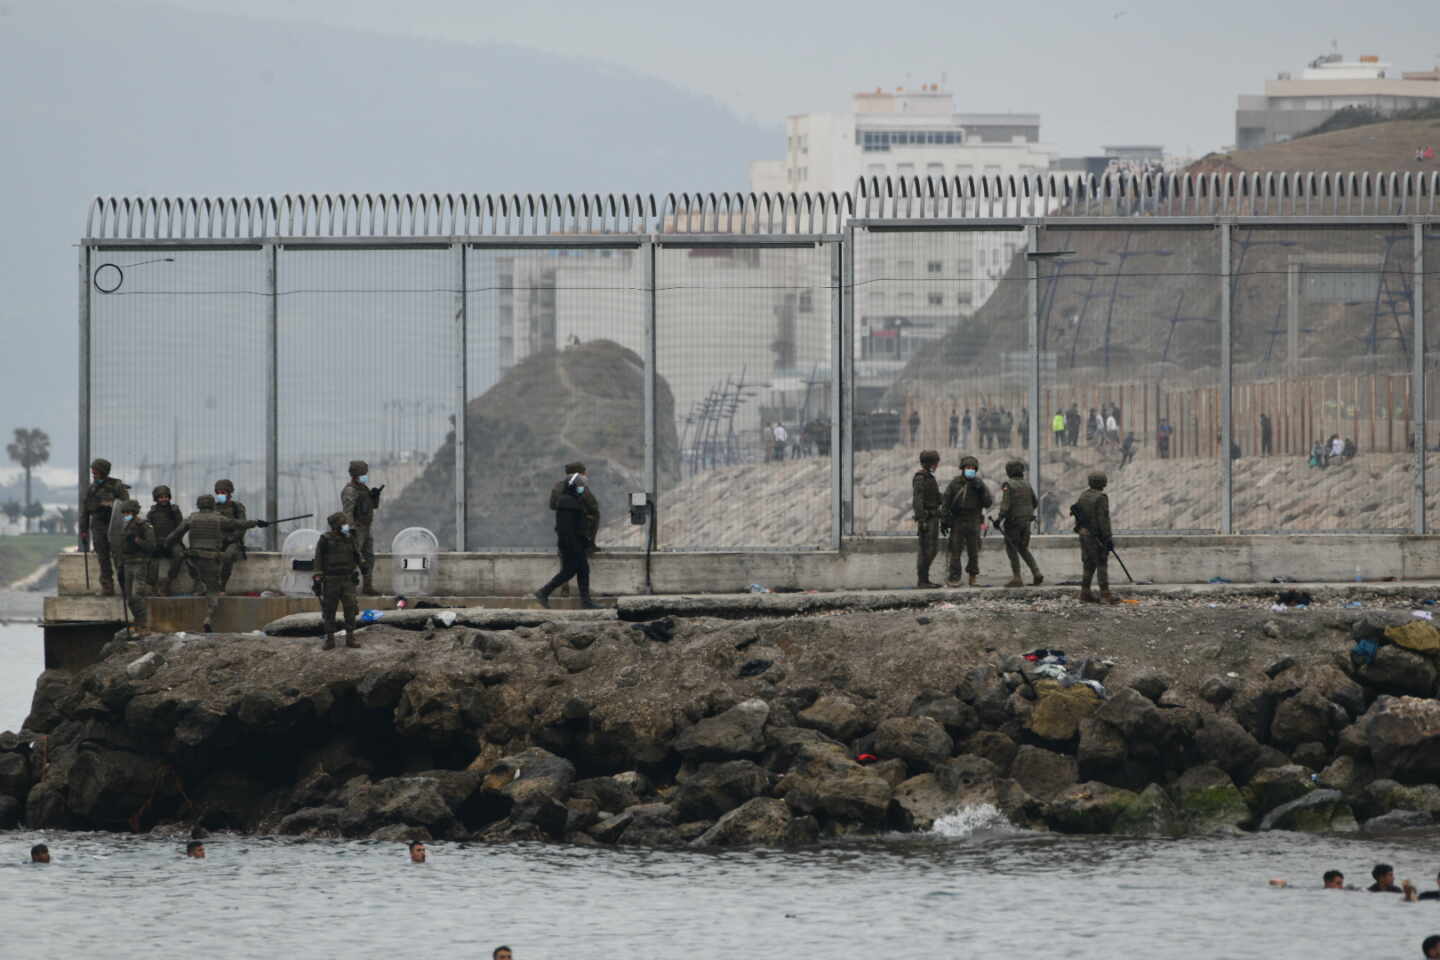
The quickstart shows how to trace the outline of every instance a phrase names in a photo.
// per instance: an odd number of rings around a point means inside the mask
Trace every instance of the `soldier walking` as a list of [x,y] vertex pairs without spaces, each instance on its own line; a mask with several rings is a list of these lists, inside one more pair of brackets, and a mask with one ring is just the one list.
[[154,502],[147,514],[146,521],[152,527],[156,540],[156,547],[147,578],[158,596],[169,596],[174,592],[176,579],[184,562],[184,552],[178,545],[165,546],[168,536],[183,523],[183,514],[173,502],[170,488],[166,484],[154,487],[152,494]]
[[341,491],[342,511],[348,515],[351,526],[351,534],[359,551],[359,569],[363,579],[361,593],[366,596],[379,595],[373,584],[374,547],[371,529],[375,513],[379,506],[383,487],[369,488],[368,463],[362,460],[351,460],[348,469],[350,481]]
[[[1106,473],[1096,471],[1088,475],[1088,487],[1071,508],[1082,554],[1083,572],[1080,601],[1091,603],[1119,603],[1109,589],[1108,568],[1108,554],[1113,545],[1108,498],[1103,491],[1107,484]],[[1098,599],[1091,591],[1092,579],[1098,576],[1100,593]]]
[[1007,480],[1002,486],[1002,496],[997,522],[1003,534],[1006,552],[1012,571],[1012,577],[1005,587],[1023,587],[1020,564],[1022,559],[1031,571],[1033,585],[1041,585],[1044,579],[1030,550],[1031,527],[1037,509],[1037,499],[1033,489],[1024,478],[1025,464],[1019,460],[1011,460],[1005,465]]
[[590,609],[598,607],[591,599],[589,584],[588,540],[585,535],[586,518],[582,501],[587,487],[587,479],[584,474],[576,473],[567,478],[566,488],[557,500],[555,508],[557,543],[562,562],[561,570],[534,594],[541,606],[549,608],[549,594],[572,578],[577,580],[582,608]]
[[336,512],[328,517],[329,530],[319,538],[315,549],[313,579],[320,597],[325,638],[322,650],[335,650],[335,616],[338,606],[342,604],[344,610],[347,648],[357,648],[361,646],[355,636],[358,607],[356,584],[359,578],[361,554],[354,538],[352,527],[346,513]]
[[[214,485],[214,495],[217,513],[229,521],[246,522],[247,514],[244,504],[234,498],[234,484],[228,479],[221,478]],[[220,574],[220,587],[222,592],[228,591],[228,583],[236,563],[247,556],[244,543],[244,534],[242,529],[240,532],[227,534],[223,544]]]
[[[961,473],[949,483],[942,498],[941,515],[944,526],[941,531],[948,536],[948,569],[947,585],[953,587],[961,585],[963,575],[968,573],[968,585],[975,586],[979,570],[978,557],[981,547],[981,529],[984,511],[994,503],[984,481],[979,478],[979,464],[976,458],[967,455],[960,460]],[[963,567],[961,562],[962,550],[966,561]]]
[[939,485],[934,475],[941,458],[936,450],[925,450],[919,456],[920,470],[916,471],[912,479],[912,498],[914,519],[918,529],[917,588],[936,588],[940,585],[930,581],[930,570],[938,551],[941,501]]
[[111,462],[102,458],[96,458],[91,465],[92,482],[85,493],[79,527],[83,550],[89,550],[92,546],[99,559],[101,592],[105,596],[114,596],[113,552],[109,534],[115,504],[128,499],[128,489],[122,480],[110,476]]
[[220,596],[224,593],[221,583],[221,567],[224,555],[224,546],[228,538],[254,527],[265,528],[269,524],[265,520],[237,521],[223,516],[218,512],[215,497],[205,493],[196,500],[197,511],[191,514],[166,538],[165,545],[169,547],[177,544],[188,534],[189,546],[186,556],[198,591],[209,600],[203,628],[204,632],[210,632]]
[[123,593],[135,626],[143,628],[147,621],[146,599],[150,592],[149,574],[157,543],[154,528],[140,516],[140,504],[131,498],[120,503],[121,523],[118,534],[119,542],[118,554],[121,561],[120,573]]

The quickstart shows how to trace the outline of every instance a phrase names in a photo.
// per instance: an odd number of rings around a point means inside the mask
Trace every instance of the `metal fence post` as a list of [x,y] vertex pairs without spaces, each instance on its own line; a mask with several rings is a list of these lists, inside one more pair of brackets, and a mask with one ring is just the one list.
[[640,248],[643,274],[642,283],[644,302],[644,443],[645,447],[644,464],[645,483],[652,500],[653,520],[658,537],[661,517],[658,487],[658,465],[656,409],[657,397],[657,317],[656,286],[657,252],[654,235],[645,237]]
[[456,375],[457,398],[453,424],[454,447],[455,503],[455,526],[454,549],[459,553],[467,550],[467,489],[468,485],[466,451],[468,388],[468,258],[467,244],[462,242],[456,245],[459,277],[458,304],[456,315],[457,370]]
[[1220,511],[1220,533],[1227,536],[1233,532],[1233,497],[1232,422],[1232,313],[1231,290],[1231,223],[1223,220],[1219,225],[1218,235],[1220,246],[1220,364],[1221,386],[1220,392],[1221,460],[1222,485]]
[[[91,407],[90,377],[91,371],[90,276],[91,246],[82,243],[79,254],[79,369],[78,416],[79,474],[77,507],[83,524],[85,498],[89,482]],[[81,528],[80,534],[89,532]]]
[[[1039,313],[1039,257],[1026,256],[1027,292],[1027,331],[1028,353],[1027,359],[1028,401],[1031,413],[1028,430],[1029,466],[1032,486],[1038,494],[1042,487],[1040,442],[1042,415],[1040,404]],[[1026,227],[1026,248],[1031,255],[1038,252],[1040,230],[1039,225],[1031,224]]]
[[842,257],[842,288],[840,325],[841,357],[839,388],[840,411],[837,419],[840,423],[838,455],[840,459],[840,498],[841,536],[854,536],[856,532],[854,502],[855,371],[854,326],[856,228],[853,224],[847,224],[844,233]]
[[847,297],[844,288],[844,248],[841,242],[828,243],[830,250],[830,274],[832,287],[831,308],[831,384],[830,411],[831,420],[830,443],[832,511],[831,547],[837,551],[841,549],[843,541],[843,466],[841,453],[842,431],[842,409],[841,395],[842,383],[848,382],[848,378],[842,378],[840,373],[844,355],[844,313]]
[[1413,319],[1412,384],[1412,403],[1415,413],[1413,423],[1414,458],[1413,505],[1413,532],[1418,535],[1427,533],[1426,500],[1426,372],[1425,359],[1426,351],[1424,301],[1424,223],[1417,222],[1412,226],[1413,266],[1414,276],[1412,302]]
[[[278,243],[266,243],[268,299],[266,364],[267,368],[266,434],[266,515],[271,518],[279,518],[279,459],[278,426],[279,413],[278,330]],[[266,548],[271,551],[279,550],[279,528],[273,525],[265,529]]]

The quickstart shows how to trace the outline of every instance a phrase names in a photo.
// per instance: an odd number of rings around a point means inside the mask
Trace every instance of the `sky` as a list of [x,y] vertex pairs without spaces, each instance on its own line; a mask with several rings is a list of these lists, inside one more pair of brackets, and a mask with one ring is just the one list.
[[[259,195],[292,191],[644,191],[741,189],[751,160],[783,156],[783,116],[845,108],[853,91],[945,81],[962,112],[1037,112],[1044,139],[1065,155],[1091,154],[1107,143],[1159,143],[1178,155],[1200,155],[1232,141],[1234,100],[1280,70],[1298,70],[1337,41],[1345,54],[1377,53],[1401,69],[1427,68],[1440,58],[1433,3],[1410,0],[1363,4],[1316,0],[1194,4],[913,3],[897,8],[839,0],[823,3],[529,0],[509,4],[450,0],[0,0],[0,213],[0,336],[0,434],[19,425],[50,432],[57,466],[78,460],[76,248],[89,199],[97,195]],[[203,330],[177,326],[176,338],[203,336]]]

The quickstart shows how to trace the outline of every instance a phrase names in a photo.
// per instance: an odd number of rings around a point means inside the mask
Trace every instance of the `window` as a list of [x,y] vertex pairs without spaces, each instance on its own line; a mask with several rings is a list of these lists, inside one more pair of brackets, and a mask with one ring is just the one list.
[[897,263],[897,275],[903,277],[913,277],[916,273],[916,265],[914,260],[902,260]]
[[897,295],[897,301],[902,308],[912,307],[915,300],[915,295],[910,292],[902,292]]
[[943,261],[933,260],[927,262],[926,273],[935,274],[943,273]]
[[957,298],[958,304],[962,306],[968,306],[973,304],[973,294],[967,285],[959,291]]
[[927,301],[930,306],[938,307],[943,305],[944,299],[943,293],[931,293],[927,294]]
[[968,276],[974,271],[974,263],[973,259],[967,258],[957,261],[957,272],[959,276]]
[[991,260],[992,266],[999,266],[1001,261],[1001,256],[1000,251],[997,247],[991,250],[992,256]]

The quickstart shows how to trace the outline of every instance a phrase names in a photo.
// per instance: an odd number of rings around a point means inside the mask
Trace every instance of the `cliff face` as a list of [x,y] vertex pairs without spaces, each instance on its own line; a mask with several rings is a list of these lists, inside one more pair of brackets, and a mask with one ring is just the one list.
[[[628,511],[627,492],[644,489],[644,382],[641,357],[611,341],[599,340],[534,355],[513,368],[501,381],[467,406],[466,452],[467,474],[467,545],[472,549],[553,547],[553,515],[548,508],[548,490],[562,476],[564,463],[577,460],[586,464],[593,489],[599,498],[603,518]],[[453,434],[432,458],[426,471],[379,514],[379,543],[406,526],[421,525],[434,531],[444,547],[455,543]],[[678,460],[671,391],[662,378],[656,388],[658,444],[662,478],[668,482]]]
[[[40,680],[26,734],[0,737],[0,814],[33,828],[144,830],[163,823],[292,835],[559,840],[646,845],[785,844],[867,830],[920,829],[961,806],[989,803],[1023,826],[1072,832],[1169,833],[1247,827],[1338,830],[1394,809],[1438,810],[1430,783],[1440,772],[1440,716],[1434,655],[1387,645],[1368,668],[1346,658],[1352,635],[1410,621],[1408,608],[1437,594],[1367,595],[1367,604],[1396,606],[1388,615],[1356,617],[1343,588],[1315,596],[1313,607],[1276,616],[1253,597],[1145,598],[1137,605],[1095,611],[1050,591],[1013,599],[970,591],[929,609],[732,620],[675,617],[638,624],[596,619],[544,622],[487,611],[461,612],[448,627],[417,612],[362,630],[363,649],[320,652],[316,638],[159,636],[110,646],[102,662],[76,675],[48,671]],[[1065,650],[1069,672],[1053,673],[1018,655],[1037,647]]]

